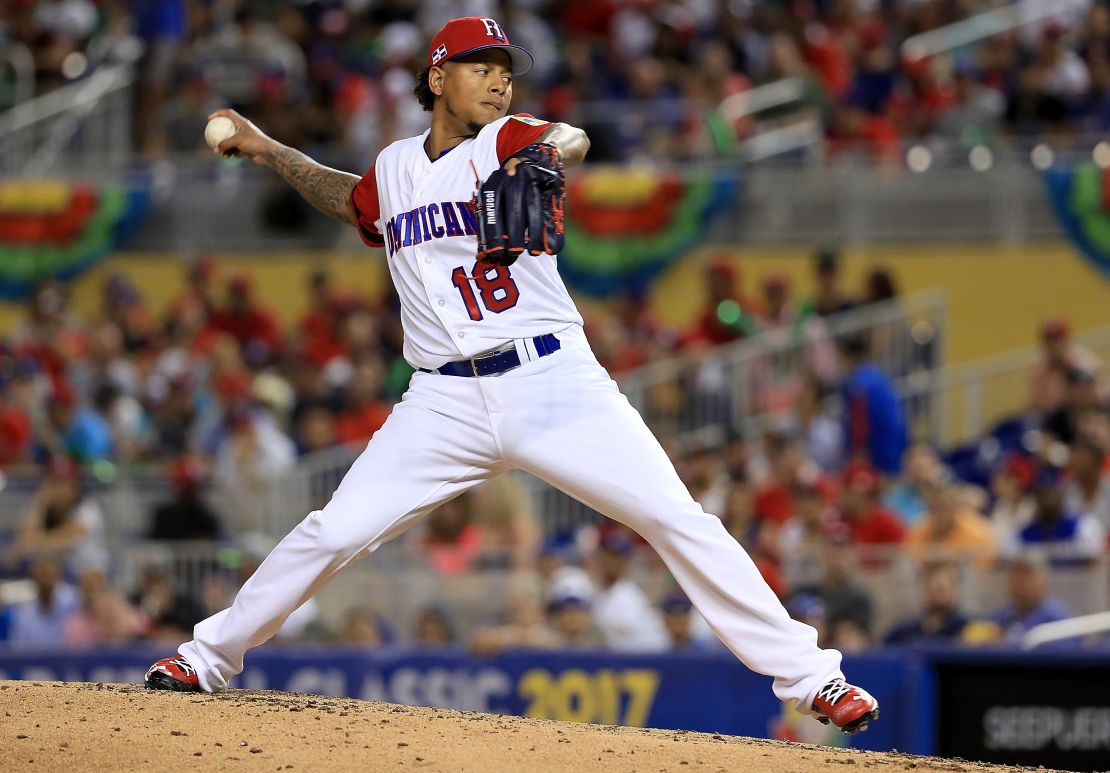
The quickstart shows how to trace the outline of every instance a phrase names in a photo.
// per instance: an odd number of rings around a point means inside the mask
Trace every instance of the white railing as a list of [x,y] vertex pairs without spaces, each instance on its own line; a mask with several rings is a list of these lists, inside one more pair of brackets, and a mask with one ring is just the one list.
[[[703,355],[676,357],[651,363],[619,377],[621,388],[656,432],[681,441],[696,434],[699,440],[722,439],[727,432],[753,435],[770,425],[790,419],[803,381],[810,373],[830,387],[842,374],[837,342],[850,336],[867,336],[875,362],[895,378],[916,380],[933,387],[943,355],[948,300],[943,292],[935,289],[876,304],[824,319],[814,316],[799,324],[764,330],[755,336],[715,348]],[[914,408],[914,422],[931,435],[940,425],[936,406],[926,402]]]
[[50,173],[64,152],[79,149],[82,156],[92,158],[99,164],[121,162],[131,155],[131,88],[135,79],[134,68],[129,64],[113,64],[96,69],[89,77],[21,103],[0,116],[0,173],[34,176]]
[[1068,14],[1075,4],[1054,0],[1025,0],[999,8],[980,13],[963,20],[907,38],[902,47],[902,53],[907,59],[916,60],[1005,33],[1036,22],[1048,17]]
[[1039,646],[1049,643],[1110,632],[1110,610],[1043,624],[1031,628],[1025,635],[1021,643],[1023,649],[1033,649]]
[[[1033,345],[1001,353],[963,364],[942,368],[933,373],[923,373],[902,381],[900,385],[904,396],[927,396],[941,408],[937,437],[943,445],[951,445],[976,439],[988,431],[995,422],[1007,416],[1019,416],[1027,411],[1030,375],[1041,354],[1040,347]],[[1110,362],[1110,325],[1078,334],[1075,339],[1104,363]]]

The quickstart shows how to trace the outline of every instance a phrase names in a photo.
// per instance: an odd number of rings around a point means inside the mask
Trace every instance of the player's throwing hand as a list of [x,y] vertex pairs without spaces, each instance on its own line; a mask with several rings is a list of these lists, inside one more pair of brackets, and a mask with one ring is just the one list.
[[235,124],[237,131],[231,136],[219,143],[216,149],[218,153],[225,157],[239,156],[244,157],[260,165],[265,164],[266,153],[272,150],[276,145],[275,141],[262,132],[257,126],[232,109],[220,109],[215,111],[208,116],[209,120],[218,117],[226,117]]

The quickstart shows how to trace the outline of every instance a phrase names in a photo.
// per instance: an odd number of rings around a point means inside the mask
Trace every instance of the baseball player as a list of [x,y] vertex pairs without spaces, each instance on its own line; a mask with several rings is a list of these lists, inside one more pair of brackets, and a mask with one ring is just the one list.
[[750,669],[773,677],[775,695],[850,733],[879,716],[876,699],[843,680],[840,652],[819,649],[815,630],[790,618],[751,560],[714,515],[706,514],[689,494],[660,445],[591,352],[577,311],[555,267],[562,240],[563,167],[581,163],[590,145],[582,129],[509,112],[514,77],[528,72],[533,60],[492,18],[468,17],[451,20],[435,35],[413,93],[432,117],[429,130],[386,147],[363,177],[320,166],[302,153],[273,141],[233,110],[216,111],[234,122],[238,130],[217,148],[273,169],[322,212],[355,227],[368,246],[383,249],[400,298],[405,358],[416,368],[408,389],[323,509],[311,513],[279,543],[238,593],[231,606],[194,626],[193,639],[149,669],[145,684],[152,689],[221,692],[242,669],[245,652],[271,638],[286,618],[344,568],[399,535],[429,511],[481,482],[510,469],[523,469],[639,532],[651,543],[715,633]]

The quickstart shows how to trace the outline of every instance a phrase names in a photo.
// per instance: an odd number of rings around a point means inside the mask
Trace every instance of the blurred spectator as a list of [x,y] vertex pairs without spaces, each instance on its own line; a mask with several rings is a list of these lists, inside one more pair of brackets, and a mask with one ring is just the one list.
[[1050,558],[1053,565],[1064,566],[1091,561],[1106,552],[1106,530],[1097,519],[1081,512],[1068,511],[1065,506],[1064,493],[1053,470],[1042,470],[1034,486],[1035,507],[1030,522],[1020,531],[1018,538],[1022,549],[1039,548]]
[[1048,561],[1036,552],[1027,552],[1015,559],[1009,567],[1007,590],[1010,601],[991,617],[999,627],[1002,640],[1017,645],[1029,630],[1040,624],[1066,619],[1074,615],[1060,601],[1049,594]]
[[241,401],[229,407],[225,415],[226,434],[215,450],[215,460],[216,480],[224,487],[233,492],[244,493],[261,489],[294,466],[296,454],[295,445],[274,423],[267,415],[254,409],[247,402]]
[[483,547],[479,563],[480,568],[510,569],[518,571],[531,569],[534,565],[543,535],[540,522],[533,499],[521,480],[513,475],[500,475],[473,489],[469,495],[474,499],[476,523],[481,530]]
[[662,611],[664,628],[669,639],[669,651],[711,651],[720,647],[714,645],[716,638],[712,641],[696,635],[694,621],[697,614],[685,594],[677,590],[665,596],[660,606]]
[[430,566],[442,574],[462,574],[475,566],[483,548],[483,537],[481,529],[474,523],[473,502],[470,493],[465,493],[440,505],[425,518],[422,531],[418,532],[420,550]]
[[220,538],[223,532],[219,517],[202,499],[201,491],[206,475],[202,460],[192,456],[181,456],[172,462],[168,470],[168,477],[173,488],[173,499],[158,505],[152,510],[149,537],[154,540],[215,540]]
[[107,569],[109,559],[104,533],[105,523],[101,507],[83,488],[78,467],[68,457],[55,457],[47,465],[43,482],[35,494],[23,518],[15,541],[9,548],[5,556],[5,563],[12,568],[23,560],[45,555],[55,556],[68,574],[75,576],[90,568]]
[[872,637],[868,629],[863,626],[858,620],[851,618],[842,618],[835,621],[829,628],[827,646],[838,650],[844,653],[856,653],[868,650],[872,647],[873,643]]
[[603,636],[609,649],[623,651],[659,651],[666,648],[666,634],[659,616],[645,593],[628,575],[630,558],[635,544],[633,534],[613,530],[602,542],[595,557],[599,586],[591,601],[594,623]]
[[326,401],[303,402],[298,408],[293,437],[296,444],[299,456],[315,453],[333,447],[339,442],[334,414]]
[[430,647],[441,647],[453,645],[457,639],[456,628],[446,610],[439,606],[424,607],[418,614],[415,630],[415,641],[418,645]]
[[34,586],[35,598],[13,605],[8,611],[8,644],[13,649],[38,651],[58,647],[64,640],[64,632],[69,621],[79,611],[80,597],[76,589],[63,581],[60,567],[56,559],[48,554],[42,554],[35,559],[28,574]]
[[1041,323],[1040,334],[1042,353],[1041,358],[1030,373],[1029,396],[1029,409],[1038,415],[1047,416],[1063,407],[1067,395],[1069,374],[1074,367],[1082,365],[1081,361],[1087,359],[1080,344],[1070,339],[1070,325],[1062,318],[1048,318]]
[[1030,494],[1036,475],[1035,465],[1029,457],[1018,453],[1010,453],[992,474],[991,485],[994,502],[990,515],[991,523],[1000,552],[1005,557],[1013,557],[1020,549],[1019,535],[1032,518],[1036,506]]
[[903,645],[926,644],[958,641],[969,619],[961,612],[959,603],[960,583],[958,566],[949,562],[939,561],[925,566],[922,572],[923,611],[919,616],[902,621],[887,634],[885,642],[889,645]]
[[706,513],[723,514],[726,508],[726,502],[730,488],[730,482],[718,444],[705,437],[699,437],[687,444],[686,452],[681,458],[678,464],[681,477],[693,497]]
[[737,480],[732,484],[722,518],[726,529],[733,538],[744,547],[763,578],[776,594],[781,597],[784,593],[785,587],[779,565],[779,556],[776,543],[777,524],[769,523],[758,518],[753,502],[751,489],[745,481]]
[[356,365],[346,386],[344,404],[336,420],[336,436],[341,443],[366,443],[384,423],[390,414],[390,407],[382,400],[383,382],[383,371],[380,363],[370,360],[365,360]]
[[776,533],[776,552],[781,557],[784,574],[794,583],[800,585],[809,585],[817,582],[820,575],[820,564],[825,543],[829,535],[840,522],[839,512],[825,500],[815,477],[802,475],[794,490],[792,515]]
[[14,360],[0,352],[0,468],[9,465],[28,461],[32,446],[32,425],[26,410],[17,403],[9,386],[14,374],[15,365]]
[[798,481],[803,477],[811,479],[813,485],[823,492],[826,498],[831,501],[835,493],[835,484],[807,459],[804,448],[795,438],[771,433],[766,438],[765,444],[770,473],[757,491],[755,497],[755,510],[760,520],[776,526],[786,521],[793,511],[792,493]]
[[1071,445],[1068,464],[1069,477],[1065,490],[1065,501],[1067,509],[1071,512],[1091,517],[1105,529],[1110,529],[1110,476],[1104,467],[1107,456],[1104,447],[1089,439],[1081,438]]
[[[785,275],[772,274],[764,278],[762,319],[755,324],[761,340],[768,345],[770,352],[767,356],[755,359],[749,366],[755,394],[754,398],[756,410],[782,412],[794,405],[800,382],[806,373],[825,382],[833,382],[837,375],[836,353],[823,323],[808,307],[796,308],[793,304],[789,279]],[[789,358],[789,366],[784,363],[784,355]]]
[[134,641],[147,625],[147,621],[119,592],[110,585],[107,577],[101,569],[90,568],[81,573],[79,580],[80,606],[74,615],[67,620],[63,635],[64,643],[69,646],[84,647],[125,644]]
[[[478,655],[491,655],[504,648],[515,647],[543,648],[557,646],[556,634],[545,619],[545,607],[544,592],[539,577],[531,573],[515,573],[510,576],[506,593],[507,599],[507,612],[501,624],[479,628],[474,634],[470,642],[471,649]],[[549,601],[556,598],[559,593],[574,595],[574,589],[559,589],[548,596]],[[583,584],[586,590],[579,595],[592,597],[592,585],[586,576]],[[560,570],[556,568],[550,576],[552,583]],[[581,573],[580,569],[570,567],[571,572]]]
[[972,560],[982,567],[989,565],[997,553],[997,544],[989,522],[961,499],[959,490],[953,482],[941,478],[926,485],[924,489],[927,512],[919,521],[911,526],[905,540],[908,550],[920,559],[929,560],[937,559]]
[[844,428],[838,420],[825,411],[825,404],[831,392],[824,383],[810,373],[801,379],[794,408],[797,414],[798,426],[807,455],[823,470],[828,473],[837,473],[842,468],[845,448]]
[[935,448],[929,442],[919,441],[911,445],[904,455],[902,476],[892,482],[883,494],[883,503],[907,525],[915,524],[927,511],[923,491],[924,487],[938,479],[943,473],[943,467]]
[[212,253],[202,252],[193,256],[185,267],[185,289],[179,292],[170,303],[167,322],[171,323],[187,311],[197,310],[202,327],[207,324],[216,310],[216,303],[213,290],[213,280],[216,270],[216,258]]
[[1054,440],[1069,446],[1076,438],[1081,424],[1088,414],[1099,411],[1102,407],[1105,397],[1101,390],[1098,372],[1088,367],[1078,366],[1069,369],[1066,380],[1067,385],[1064,401],[1061,407],[1045,416],[1042,426],[1047,448]]
[[588,576],[580,569],[569,567],[556,573],[551,580],[548,596],[547,614],[552,637],[551,642],[554,646],[576,648],[602,648],[610,643],[596,625],[596,616],[593,611],[594,590]]
[[182,635],[190,636],[194,625],[205,616],[196,600],[174,592],[169,576],[165,570],[152,564],[143,568],[138,587],[130,598],[131,602],[147,620],[149,624],[149,638],[160,641],[178,641]]
[[842,338],[840,344],[845,366],[846,377],[841,390],[844,407],[846,450],[848,457],[869,462],[883,474],[894,475],[898,473],[907,443],[907,429],[901,401],[889,376],[872,360],[866,338],[859,334]]
[[48,423],[44,430],[42,439],[45,453],[69,455],[84,463],[113,458],[113,447],[111,429],[107,422],[91,408],[78,404],[78,399],[71,386],[63,381],[55,384],[54,398],[47,406]]
[[795,591],[788,606],[800,604],[807,609],[809,605],[801,602],[806,598],[818,599],[821,604],[821,618],[829,635],[840,620],[851,620],[864,632],[869,632],[872,624],[872,602],[869,594],[857,579],[860,574],[857,550],[848,533],[833,531],[826,542],[822,555],[822,576],[816,584],[799,586]]
[[334,357],[345,354],[338,338],[339,319],[346,306],[353,305],[355,300],[340,298],[332,287],[330,275],[326,270],[321,269],[312,272],[308,277],[309,311],[300,322],[300,331],[303,338],[301,349],[305,356],[318,365],[324,365]]
[[[880,482],[877,471],[869,465],[858,462],[848,466],[843,475],[841,497],[841,510],[844,522],[854,542],[861,547],[890,547],[902,542],[905,537],[905,528],[897,518],[879,504]],[[876,556],[869,556],[865,562],[865,566],[875,566]]]
[[826,248],[815,252],[813,266],[816,290],[810,305],[817,315],[825,317],[852,310],[856,305],[844,292],[840,285],[840,256],[838,250]]
[[722,258],[708,265],[704,274],[706,299],[704,308],[696,324],[685,336],[687,344],[719,345],[753,334],[757,331],[758,307],[744,295],[740,287],[740,272],[736,264]]
[[379,647],[390,642],[392,637],[389,625],[378,613],[368,607],[357,606],[347,610],[342,623],[340,639],[341,643],[367,648]]
[[213,328],[232,335],[244,351],[250,346],[261,347],[266,359],[274,357],[281,349],[281,340],[280,333],[274,314],[257,303],[252,296],[253,281],[248,274],[237,274],[229,279],[226,305],[212,313],[210,323]]

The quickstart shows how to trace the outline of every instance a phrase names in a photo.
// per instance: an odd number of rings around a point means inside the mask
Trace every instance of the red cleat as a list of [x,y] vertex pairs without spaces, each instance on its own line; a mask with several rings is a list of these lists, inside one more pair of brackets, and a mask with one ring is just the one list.
[[847,683],[842,679],[833,679],[818,692],[812,707],[817,714],[817,719],[826,724],[832,723],[842,731],[848,734],[866,730],[869,722],[879,717],[879,703],[864,690]]
[[148,689],[195,692],[202,691],[195,669],[181,655],[170,657],[159,660],[152,665],[146,674],[145,685]]

